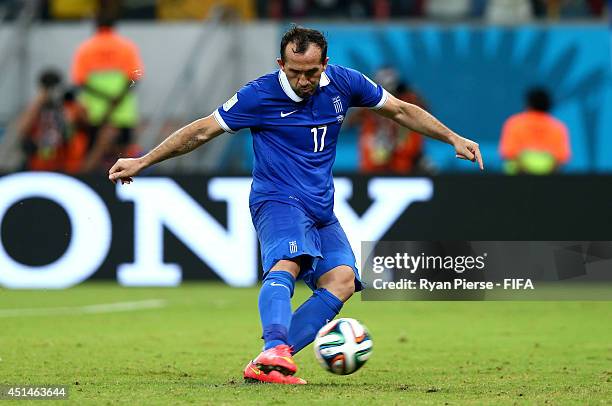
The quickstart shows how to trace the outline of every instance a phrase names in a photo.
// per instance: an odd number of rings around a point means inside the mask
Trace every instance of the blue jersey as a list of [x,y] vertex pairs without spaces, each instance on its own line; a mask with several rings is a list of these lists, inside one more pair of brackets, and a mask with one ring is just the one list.
[[381,108],[388,97],[384,89],[357,71],[336,65],[328,65],[321,77],[319,89],[307,99],[300,98],[292,89],[286,76],[282,70],[267,74],[247,84],[214,112],[214,117],[225,131],[232,133],[244,128],[250,128],[252,134],[254,151],[253,180],[250,197],[250,206],[269,200],[295,205],[306,211],[319,223],[324,224],[334,220],[333,199],[334,191],[332,169],[335,159],[338,134],[349,107]]

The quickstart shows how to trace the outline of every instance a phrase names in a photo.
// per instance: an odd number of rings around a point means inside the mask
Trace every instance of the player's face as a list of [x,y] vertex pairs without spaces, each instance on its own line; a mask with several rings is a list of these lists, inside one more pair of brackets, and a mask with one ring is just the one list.
[[285,50],[285,61],[279,58],[277,61],[280,67],[285,73],[294,92],[303,99],[313,95],[320,83],[321,75],[327,66],[328,58],[321,62],[321,54],[322,50],[315,44],[310,44],[306,51],[302,54],[295,53],[293,44],[289,43]]

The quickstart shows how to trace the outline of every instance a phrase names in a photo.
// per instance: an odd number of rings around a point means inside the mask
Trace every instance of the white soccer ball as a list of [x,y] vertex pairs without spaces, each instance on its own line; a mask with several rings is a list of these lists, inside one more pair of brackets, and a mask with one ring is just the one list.
[[351,318],[339,318],[328,323],[320,329],[314,341],[314,351],[316,357],[323,368],[335,374],[344,375],[350,374],[362,367],[369,358],[372,352],[373,343],[368,331],[363,325],[356,320]]

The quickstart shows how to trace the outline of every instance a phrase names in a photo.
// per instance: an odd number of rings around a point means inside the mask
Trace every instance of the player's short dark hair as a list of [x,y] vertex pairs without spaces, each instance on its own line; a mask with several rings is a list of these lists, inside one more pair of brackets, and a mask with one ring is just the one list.
[[294,48],[292,48],[293,52],[300,54],[304,54],[307,50],[310,44],[314,44],[321,49],[321,62],[324,62],[327,56],[327,50],[328,46],[327,41],[323,33],[319,31],[295,25],[292,25],[290,29],[283,35],[281,42],[280,51],[281,59],[285,62],[285,51],[288,44],[293,44]]
[[530,109],[543,112],[548,112],[552,107],[552,101],[550,96],[547,90],[543,88],[538,87],[530,89],[527,93],[527,104]]

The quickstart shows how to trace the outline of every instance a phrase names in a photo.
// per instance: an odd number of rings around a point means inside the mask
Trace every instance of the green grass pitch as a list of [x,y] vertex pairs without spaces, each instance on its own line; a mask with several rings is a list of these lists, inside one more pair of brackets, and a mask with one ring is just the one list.
[[[216,284],[190,283],[176,289],[122,288],[113,283],[88,283],[65,291],[0,291],[0,383],[15,385],[70,385],[70,404],[258,404],[266,402],[281,404],[433,404],[437,405],[474,404],[553,404],[612,404],[612,302],[362,302],[357,294],[343,309],[342,316],[358,318],[371,330],[375,351],[368,363],[352,376],[335,376],[318,367],[310,346],[297,355],[299,374],[310,382],[303,387],[243,383],[241,373],[246,362],[257,354],[261,347],[256,288],[238,289]],[[112,307],[94,308],[82,306],[149,300],[160,300],[158,308],[109,312]],[[301,284],[293,300],[295,306],[310,294]],[[22,309],[47,308],[47,315]]]

